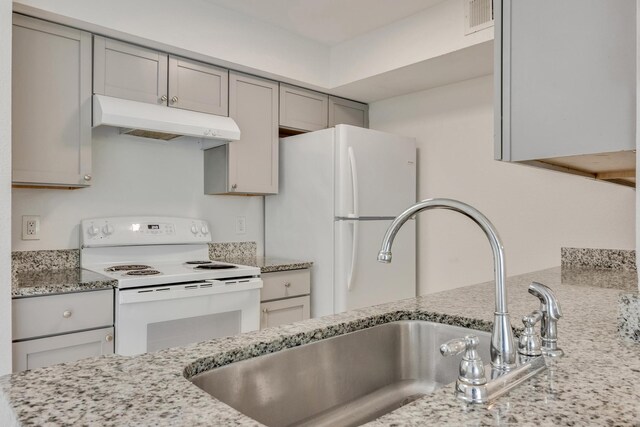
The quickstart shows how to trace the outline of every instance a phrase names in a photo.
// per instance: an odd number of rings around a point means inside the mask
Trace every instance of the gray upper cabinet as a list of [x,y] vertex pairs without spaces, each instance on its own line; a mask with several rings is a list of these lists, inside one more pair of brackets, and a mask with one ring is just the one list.
[[94,93],[108,96],[155,104],[167,104],[167,88],[168,68],[167,64],[168,58],[167,54],[98,36],[94,36]]
[[317,92],[280,83],[280,127],[302,131],[313,131],[323,129],[328,127],[328,95]]
[[369,124],[369,105],[345,99],[332,96],[329,96],[329,114],[328,118],[329,122],[328,126],[331,127],[335,126],[339,124],[344,124],[368,128]]
[[237,123],[241,130],[241,139],[221,146],[206,150],[204,156],[204,185],[206,194],[274,194],[278,192],[278,83],[232,71],[229,74],[229,114]]
[[23,16],[13,14],[12,80],[12,182],[19,185],[80,187],[89,185],[91,178],[91,35],[85,32]]
[[228,69],[171,56],[169,56],[169,106],[184,109],[224,116],[228,116]]
[[[496,2],[496,85],[498,105],[496,109],[496,159],[510,161],[541,160],[546,163],[559,165],[580,171],[598,173],[597,169],[590,171],[589,164],[595,167],[594,157],[586,158],[586,163],[567,156],[578,156],[625,151],[631,153],[631,165],[634,165],[636,114],[636,1],[556,0],[520,1],[500,0]],[[595,162],[601,164],[608,159],[602,156]]]

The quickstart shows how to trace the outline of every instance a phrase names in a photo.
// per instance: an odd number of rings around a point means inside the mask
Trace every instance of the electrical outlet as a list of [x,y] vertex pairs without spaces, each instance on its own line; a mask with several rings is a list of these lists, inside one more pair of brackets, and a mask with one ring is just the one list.
[[245,234],[246,232],[246,217],[242,216],[238,216],[237,218],[236,216],[236,233],[239,234]]
[[22,216],[22,240],[40,240],[40,216]]

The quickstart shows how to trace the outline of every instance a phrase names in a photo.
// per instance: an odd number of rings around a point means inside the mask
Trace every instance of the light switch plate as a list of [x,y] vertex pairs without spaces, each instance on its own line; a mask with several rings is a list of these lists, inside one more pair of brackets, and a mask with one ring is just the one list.
[[40,216],[22,216],[22,240],[40,240]]

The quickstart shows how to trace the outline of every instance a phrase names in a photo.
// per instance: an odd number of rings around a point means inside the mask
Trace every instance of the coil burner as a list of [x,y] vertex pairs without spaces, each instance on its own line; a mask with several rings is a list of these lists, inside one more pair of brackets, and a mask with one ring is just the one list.
[[131,264],[129,265],[118,265],[106,268],[105,271],[110,272],[128,271],[135,270],[142,270],[151,269],[151,266],[139,264]]

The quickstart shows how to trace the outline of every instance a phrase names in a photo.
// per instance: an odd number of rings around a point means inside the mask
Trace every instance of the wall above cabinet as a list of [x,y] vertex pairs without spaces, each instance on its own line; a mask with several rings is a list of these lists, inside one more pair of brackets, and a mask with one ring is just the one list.
[[635,187],[636,107],[636,2],[591,2],[584,8],[582,0],[524,2],[507,0],[496,2],[496,138],[495,157],[499,160],[523,163]]

